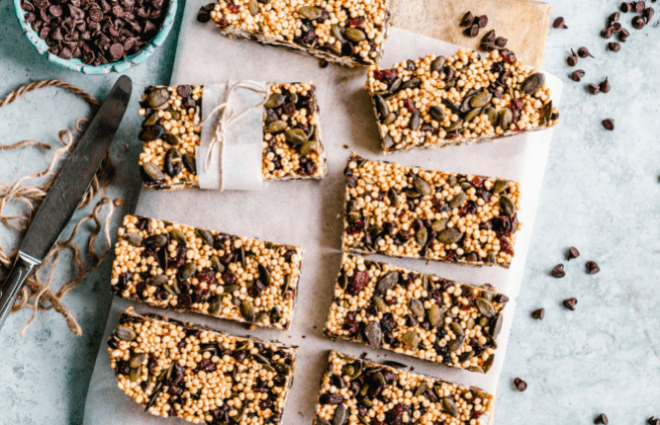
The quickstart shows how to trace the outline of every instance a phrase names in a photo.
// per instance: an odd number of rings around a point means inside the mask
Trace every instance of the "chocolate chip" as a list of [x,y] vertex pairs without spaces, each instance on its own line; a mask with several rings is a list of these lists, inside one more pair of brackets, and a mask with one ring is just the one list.
[[649,7],[650,8],[646,8],[643,13],[643,16],[647,24],[648,24],[651,19],[654,15],[654,9]]
[[461,21],[461,26],[468,26],[472,24],[474,20],[474,16],[473,15],[469,10],[463,17]]
[[564,18],[563,17],[559,17],[555,19],[553,23],[553,28],[558,29],[566,29],[568,28],[565,24]]
[[495,41],[495,45],[500,48],[505,48],[507,44],[508,40],[506,38],[502,37],[497,37]]
[[566,255],[567,261],[578,258],[580,255],[579,251],[574,247],[570,247]]
[[544,317],[544,308],[540,308],[531,312],[531,317],[535,319],[540,320],[542,321]]
[[494,42],[496,38],[496,35],[495,30],[491,30],[487,32],[482,39],[481,42],[484,43]]
[[593,57],[593,56],[586,47],[580,47],[578,50],[578,55],[580,58]]
[[595,261],[589,261],[586,263],[586,267],[587,273],[592,275],[597,273],[600,272],[600,269],[598,265]]
[[567,57],[566,61],[568,65],[572,67],[577,65],[578,61],[578,56],[576,55],[571,55]]
[[588,89],[590,93],[595,95],[600,93],[600,89],[599,85],[592,83],[588,85]]
[[573,81],[578,82],[580,82],[582,78],[585,74],[585,71],[581,70],[577,70],[572,73],[571,73],[570,77]]
[[652,416],[648,420],[648,424],[651,425],[660,425],[660,418],[656,418]]
[[480,28],[478,24],[475,24],[465,30],[464,33],[465,35],[473,38],[477,36],[479,32],[479,28]]
[[193,89],[191,85],[180,85],[178,86],[177,87],[177,93],[180,97],[185,98],[190,97],[193,93]]
[[514,385],[516,389],[520,392],[524,392],[527,388],[527,383],[521,379],[517,377],[516,377],[513,382]]
[[621,33],[620,31],[618,35],[619,37],[619,41],[624,42],[626,42],[627,38],[631,35],[630,34],[625,28],[622,28]]
[[319,62],[319,67],[322,68],[326,68],[328,66],[329,62],[327,60],[323,59],[322,58]]
[[561,278],[565,277],[565,273],[563,264],[557,264],[553,269],[550,274],[552,277],[557,278]]
[[602,93],[607,93],[611,90],[611,86],[609,82],[607,77],[600,83],[599,84],[599,88]]
[[605,413],[601,413],[594,421],[594,424],[599,424],[608,425],[609,422],[607,417]]
[[479,27],[480,28],[484,28],[487,26],[488,22],[488,17],[485,15],[483,15],[479,17],[477,23]]
[[644,18],[641,16],[636,16],[632,21],[632,25],[634,28],[639,30],[643,28],[645,25],[646,24]]
[[608,17],[607,21],[607,25],[610,26],[613,24],[618,22],[620,18],[620,13],[618,12],[614,12]]
[[609,42],[607,45],[608,50],[615,52],[617,52],[620,50],[621,46],[618,42]]
[[621,2],[620,8],[621,12],[626,13],[630,12],[632,9],[632,4],[629,2],[623,2],[622,4]]
[[621,24],[619,23],[615,23],[609,27],[612,29],[613,33],[617,33],[621,32],[623,28]]
[[601,32],[600,34],[602,38],[608,39],[612,37],[613,32],[611,28],[604,28]]
[[640,14],[643,13],[643,12],[645,8],[645,2],[642,0],[641,0],[635,3],[635,9],[636,13]]
[[564,307],[569,310],[573,311],[575,310],[575,306],[577,303],[577,299],[575,298],[568,298],[570,299],[566,299],[562,302]]
[[603,119],[602,124],[605,129],[609,131],[613,131],[615,127],[614,123],[614,119],[608,118],[604,120]]

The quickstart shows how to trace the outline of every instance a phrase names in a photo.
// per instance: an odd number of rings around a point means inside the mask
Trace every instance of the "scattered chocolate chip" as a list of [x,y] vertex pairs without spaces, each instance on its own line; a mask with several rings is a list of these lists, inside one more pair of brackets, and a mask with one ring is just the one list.
[[495,41],[495,46],[497,46],[499,48],[505,48],[507,44],[508,40],[506,38],[502,37],[497,37]]
[[487,26],[488,22],[488,17],[485,15],[483,15],[479,17],[477,23],[479,27],[480,28],[484,28]]
[[568,56],[566,60],[567,64],[572,67],[576,65],[577,64],[579,59],[578,58],[577,54],[571,49],[572,55]]
[[586,47],[582,47],[578,49],[578,56],[581,58],[592,57],[592,58],[594,57],[589,51]]
[[654,15],[654,9],[649,7],[650,8],[646,8],[643,13],[643,16],[647,24],[648,24],[651,19]]
[[571,73],[570,77],[573,81],[578,82],[580,82],[582,78],[585,74],[585,71],[581,70],[577,70],[572,73]]
[[632,4],[629,2],[622,2],[620,8],[621,12],[626,13],[630,12],[632,9]]
[[487,32],[482,39],[481,42],[484,43],[494,42],[496,38],[496,35],[495,30],[491,30]]
[[601,32],[600,34],[602,38],[608,39],[612,37],[613,32],[611,28],[604,28]]
[[618,37],[619,37],[619,41],[624,42],[626,42],[627,38],[631,35],[630,34],[625,28],[622,28],[621,32],[619,32]]
[[461,21],[461,26],[468,26],[472,24],[474,20],[474,16],[473,15],[469,10],[463,17]]
[[540,308],[531,312],[531,317],[535,319],[540,320],[542,321],[544,317],[544,308]]
[[617,33],[621,32],[623,28],[621,24],[622,23],[616,23],[612,25],[611,26],[610,28],[612,29],[613,33]]
[[611,26],[613,24],[618,22],[620,18],[620,12],[614,12],[608,17],[607,22],[607,26]]
[[524,392],[527,388],[527,383],[521,379],[517,377],[516,377],[513,382],[514,385],[519,392]]
[[651,425],[660,425],[660,418],[656,418],[652,416],[648,420],[648,424]]
[[589,261],[586,263],[586,267],[587,273],[593,275],[593,274],[597,274],[600,270],[599,266],[598,265],[595,261]]
[[594,421],[594,424],[599,424],[608,425],[608,419],[605,413],[601,413]]
[[577,303],[577,299],[575,298],[571,298],[567,299],[562,302],[564,307],[572,311],[575,311],[575,306]]
[[479,32],[479,28],[480,28],[478,24],[475,24],[465,30],[464,33],[465,35],[473,38],[477,36]]
[[599,84],[599,88],[602,93],[607,93],[611,90],[611,86],[609,82],[607,77],[600,83]]
[[645,1],[641,0],[635,3],[635,9],[636,13],[640,14],[643,13],[643,12],[645,8]]
[[592,83],[590,83],[588,87],[588,89],[590,93],[595,95],[600,93],[600,89],[599,85]]
[[608,50],[615,52],[618,52],[621,48],[621,47],[620,43],[616,42],[609,42],[607,45]]
[[603,119],[602,124],[605,129],[609,131],[613,131],[615,127],[614,123],[614,119],[608,118],[604,120]]
[[565,24],[564,18],[563,17],[559,17],[555,19],[553,23],[553,28],[558,29],[566,29],[568,28]]
[[632,21],[632,25],[635,29],[639,30],[643,28],[645,25],[646,24],[644,18],[641,16],[636,16]]
[[550,274],[552,275],[550,276],[557,278],[561,278],[565,277],[565,273],[563,264],[558,264],[558,265],[554,267]]
[[580,255],[579,251],[574,247],[570,247],[566,255],[567,261],[578,258]]

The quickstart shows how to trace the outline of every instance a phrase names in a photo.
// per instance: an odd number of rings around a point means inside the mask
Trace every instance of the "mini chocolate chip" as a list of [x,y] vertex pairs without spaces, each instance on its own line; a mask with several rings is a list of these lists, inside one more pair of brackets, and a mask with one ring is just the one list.
[[496,38],[496,35],[495,30],[491,30],[487,32],[482,39],[481,42],[484,43],[494,42]]
[[643,13],[643,12],[645,8],[645,2],[642,0],[635,2],[635,9],[636,13],[640,14]]
[[576,55],[570,55],[572,56],[568,56],[566,60],[567,64],[572,67],[577,65],[578,61],[578,56]]
[[582,78],[585,74],[585,71],[581,70],[577,70],[572,73],[571,73],[570,77],[573,81],[578,82],[580,82]]
[[516,377],[513,382],[514,385],[516,389],[520,392],[524,392],[527,388],[527,383],[521,379],[517,377]]
[[630,12],[632,9],[632,4],[629,2],[623,2],[622,4],[621,2],[620,8],[621,12],[626,13]]
[[557,278],[562,278],[564,277],[566,273],[565,273],[563,264],[557,264],[550,273],[552,277]]
[[620,18],[620,12],[614,12],[609,16],[607,21],[607,25],[610,26],[613,24],[618,22]]
[[622,23],[614,23],[610,28],[612,29],[613,33],[617,33],[621,32],[623,28],[621,24]]
[[608,425],[609,422],[607,417],[605,413],[601,413],[594,421],[594,424],[599,424]]
[[565,25],[565,21],[563,17],[559,17],[555,19],[553,23],[553,28],[558,29],[565,29],[569,28]]
[[461,21],[461,26],[468,26],[472,24],[474,20],[474,16],[473,15],[469,10],[463,17]]
[[599,87],[600,91],[604,93],[608,93],[611,89],[611,86],[609,82],[607,76],[606,79],[599,83]]
[[578,50],[578,54],[580,58],[592,57],[592,58],[594,57],[589,51],[586,47],[580,47]]
[[649,7],[644,10],[643,17],[645,18],[647,25],[651,19],[654,15],[654,9],[653,9]]
[[599,85],[592,83],[591,82],[588,86],[588,89],[590,93],[595,95],[600,93],[600,89]]
[[620,50],[621,46],[618,42],[610,42],[607,44],[608,50],[615,52],[617,52]]
[[579,251],[574,247],[570,247],[568,251],[566,257],[568,262],[569,261],[579,257],[580,255]]
[[480,28],[484,28],[487,26],[488,22],[488,17],[485,15],[483,15],[478,18],[478,25]]
[[565,299],[562,303],[565,308],[570,310],[573,311],[575,310],[575,306],[577,303],[577,299],[575,298],[568,298],[570,299]]
[[632,21],[632,25],[635,29],[639,30],[643,28],[645,25],[646,24],[644,18],[641,16],[636,16]]
[[535,319],[540,320],[542,321],[544,317],[544,308],[540,308],[531,312],[531,317]]
[[612,37],[613,32],[611,28],[604,28],[601,32],[600,34],[602,38],[608,39]]
[[609,131],[613,131],[615,127],[614,123],[614,119],[608,118],[604,120],[603,119],[602,124],[605,129]]
[[471,37],[473,38],[477,36],[479,32],[479,25],[477,24],[475,24],[473,25],[464,31],[464,34],[469,37]]
[[626,42],[626,40],[630,35],[630,33],[624,28],[623,27],[620,33],[619,31],[618,37],[619,35],[619,40],[622,42]]
[[588,261],[586,264],[586,269],[589,274],[594,275],[592,274],[597,274],[600,270],[599,266],[598,265],[595,261]]
[[495,45],[500,48],[505,48],[507,44],[508,40],[506,38],[502,37],[497,37],[495,41]]

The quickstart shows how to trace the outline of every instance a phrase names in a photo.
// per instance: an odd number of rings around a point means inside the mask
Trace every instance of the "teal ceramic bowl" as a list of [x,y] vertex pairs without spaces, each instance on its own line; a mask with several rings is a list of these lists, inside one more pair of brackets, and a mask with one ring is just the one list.
[[165,18],[156,36],[152,39],[138,52],[127,57],[120,61],[97,66],[87,65],[77,58],[68,59],[64,59],[49,52],[49,47],[45,41],[34,31],[29,23],[25,22],[24,12],[21,6],[22,0],[13,0],[16,14],[23,32],[29,41],[36,49],[41,54],[46,56],[48,60],[64,68],[83,73],[84,74],[101,75],[113,72],[122,72],[134,66],[143,62],[154,52],[156,48],[162,45],[166,39],[173,25],[177,9],[177,0],[169,0]]

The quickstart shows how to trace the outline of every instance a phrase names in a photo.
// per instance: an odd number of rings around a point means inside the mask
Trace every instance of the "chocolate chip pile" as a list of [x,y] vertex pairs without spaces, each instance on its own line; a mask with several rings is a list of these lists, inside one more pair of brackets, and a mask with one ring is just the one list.
[[[469,10],[463,17],[460,24],[462,26],[468,26],[464,31],[464,35],[474,38],[479,34],[480,29],[485,28],[489,22],[487,15],[475,16]],[[507,39],[496,34],[495,30],[489,30],[480,41],[480,48],[482,51],[491,52],[494,50],[500,50],[505,49],[508,41]]]
[[20,6],[25,12],[24,19],[50,48],[49,52],[64,59],[78,58],[85,64],[95,66],[119,61],[132,54],[139,52],[157,33],[165,17],[167,6],[167,0],[24,0]]

